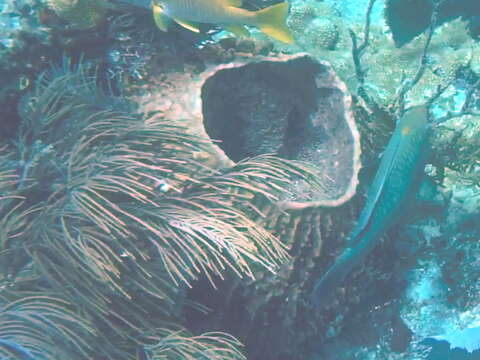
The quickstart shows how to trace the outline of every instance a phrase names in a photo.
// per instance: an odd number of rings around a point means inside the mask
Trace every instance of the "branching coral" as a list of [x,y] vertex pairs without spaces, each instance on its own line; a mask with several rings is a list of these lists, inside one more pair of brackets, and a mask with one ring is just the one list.
[[435,171],[432,175],[441,183],[449,187],[453,184],[469,186],[476,190],[480,193],[480,176],[479,172],[480,160],[480,155],[479,150],[480,144],[480,140],[478,136],[480,117],[467,115],[462,117],[449,120],[438,127],[436,133],[433,144],[437,150],[432,157],[432,163],[435,167]]
[[[395,103],[398,95],[397,91],[402,88],[405,81],[414,78],[418,68],[418,62],[422,57],[425,42],[429,34],[418,37],[401,48],[397,48],[385,29],[381,22],[368,24],[370,41],[363,51],[363,63],[368,65],[363,74],[363,79],[366,89],[372,98],[379,106],[386,108]],[[473,56],[480,51],[480,44],[470,37],[464,21],[458,19],[433,28],[434,32],[428,52],[424,72],[419,80],[408,94],[406,101],[411,105],[420,105],[434,95],[438,86],[445,86],[454,79],[459,69],[468,66],[478,70],[478,56]],[[326,39],[317,32],[310,31],[310,27],[319,22],[318,17],[321,12],[328,8],[327,3],[300,2],[293,5],[289,23],[293,32],[298,34],[298,43],[311,54],[323,60],[329,61],[340,77],[352,91],[357,89],[361,80],[355,75],[355,66],[351,58],[352,43],[346,35],[345,25],[340,22],[336,22],[339,33],[338,41],[334,47],[316,46],[319,38]],[[332,22],[334,18],[339,18],[332,10],[328,10],[330,15],[323,14],[321,23]],[[358,24],[352,24],[351,30],[358,34],[363,30]]]
[[[17,140],[13,146],[2,146],[0,156],[0,254],[4,279],[9,282],[9,290],[19,295],[24,286],[39,296],[51,292],[61,294],[63,301],[72,304],[71,311],[96,333],[97,339],[89,344],[90,358],[81,352],[69,354],[71,359],[133,359],[138,345],[153,346],[165,340],[165,334],[156,330],[176,320],[178,307],[182,305],[182,289],[201,276],[221,278],[227,269],[239,275],[254,278],[257,266],[271,271],[288,257],[284,245],[254,221],[263,214],[253,205],[256,199],[271,202],[277,200],[293,177],[314,181],[314,176],[303,165],[267,156],[246,160],[221,172],[215,171],[193,159],[192,153],[207,148],[207,140],[187,133],[184,129],[165,120],[153,120],[144,114],[137,114],[132,105],[122,98],[115,98],[100,89],[98,79],[86,68],[65,66],[39,78],[34,91],[25,101]],[[233,359],[242,356],[232,348],[236,343],[218,337],[214,342],[219,354],[230,353]]]

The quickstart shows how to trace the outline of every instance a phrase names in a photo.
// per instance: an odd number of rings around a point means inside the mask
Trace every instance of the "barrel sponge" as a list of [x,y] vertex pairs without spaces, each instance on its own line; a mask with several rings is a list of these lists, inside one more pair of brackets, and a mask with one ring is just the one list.
[[313,188],[301,181],[292,183],[291,195],[279,200],[283,206],[298,208],[320,206],[337,206],[349,200],[355,193],[360,165],[360,137],[352,111],[352,98],[344,82],[340,80],[328,62],[318,60],[309,55],[300,53],[293,55],[260,56],[240,58],[225,64],[207,66],[205,70],[196,76],[182,73],[169,73],[159,84],[154,95],[145,99],[147,111],[161,111],[170,121],[188,119],[189,130],[211,139],[216,156],[212,161],[221,167],[253,156],[272,153],[288,159],[301,161],[311,166],[324,186]]
[[360,152],[359,135],[351,109],[351,97],[345,85],[336,75],[330,65],[305,54],[299,54],[291,56],[261,58],[214,71],[204,82],[201,93],[203,117],[203,124],[207,133],[212,139],[221,140],[219,146],[228,157],[234,161],[264,153],[275,153],[284,158],[303,161],[313,167],[324,187],[315,189],[301,182],[292,184],[292,195],[284,200],[283,206],[298,208],[322,205],[330,206],[345,202],[354,194],[360,162],[359,158]]

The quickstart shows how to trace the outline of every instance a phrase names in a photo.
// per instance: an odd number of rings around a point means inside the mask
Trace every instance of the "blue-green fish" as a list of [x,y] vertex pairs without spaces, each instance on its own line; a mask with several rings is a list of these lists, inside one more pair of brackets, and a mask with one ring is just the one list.
[[400,119],[386,148],[374,179],[368,191],[364,207],[360,214],[358,222],[349,235],[346,248],[329,269],[316,283],[311,296],[311,302],[320,307],[328,303],[337,286],[341,284],[353,268],[358,265],[375,246],[385,230],[397,220],[404,205],[416,191],[419,183],[419,178],[425,167],[430,129],[427,106],[420,106],[409,109]]
[[251,11],[241,8],[242,0],[153,0],[153,11],[154,19],[159,29],[163,31],[167,31],[168,25],[168,19],[172,19],[183,27],[195,32],[199,32],[197,24],[202,23],[214,24],[219,25],[228,31],[240,36],[248,36],[249,32],[245,27],[245,25],[257,27],[260,30],[273,38],[286,43],[293,43],[293,38],[286,24],[286,18],[288,14],[288,2],[284,2],[273,5],[257,11]]

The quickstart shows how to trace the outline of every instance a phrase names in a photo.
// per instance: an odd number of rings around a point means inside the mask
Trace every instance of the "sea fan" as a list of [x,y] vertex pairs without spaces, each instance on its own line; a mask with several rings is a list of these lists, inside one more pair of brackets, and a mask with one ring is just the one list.
[[[178,322],[178,310],[183,302],[183,289],[202,275],[212,281],[223,278],[226,271],[253,278],[256,266],[273,270],[288,257],[285,247],[255,221],[263,214],[255,206],[256,201],[276,202],[293,177],[315,182],[315,175],[302,165],[270,156],[249,159],[221,172],[197,162],[191,154],[197,151],[207,151],[209,140],[190,135],[185,129],[171,124],[168,120],[152,120],[146,115],[137,113],[127,100],[114,97],[99,88],[97,76],[84,67],[64,66],[40,77],[33,92],[22,103],[22,120],[15,144],[0,147],[0,262],[5,288],[17,296],[8,307],[35,296],[43,297],[50,293],[60,294],[62,301],[72,305],[70,311],[96,334],[95,341],[87,342],[95,356],[87,356],[78,349],[62,359],[133,359],[139,343],[160,344],[168,335],[156,330]],[[64,312],[66,322],[58,328],[70,335],[69,320],[75,317]],[[229,349],[236,344],[219,339],[217,348]],[[4,350],[16,342],[4,336]],[[44,327],[40,330],[51,335],[52,329]],[[34,347],[20,344],[30,353]],[[22,295],[26,288],[31,293],[27,296]],[[78,341],[87,341],[79,334]]]
[[205,333],[197,336],[193,336],[184,330],[180,330],[160,329],[159,332],[163,339],[154,345],[145,346],[144,349],[147,359],[197,360],[201,359],[216,360],[246,360],[245,356],[237,349],[243,345],[232,336],[224,333],[218,332]]
[[39,296],[24,294],[26,296],[15,300],[8,294],[6,299],[4,290],[2,299],[3,305],[0,309],[0,358],[31,360],[36,359],[55,360],[61,358],[77,358],[76,354],[87,358],[92,355],[91,346],[96,336],[94,329],[81,317],[74,310],[75,306],[58,297],[44,295]]

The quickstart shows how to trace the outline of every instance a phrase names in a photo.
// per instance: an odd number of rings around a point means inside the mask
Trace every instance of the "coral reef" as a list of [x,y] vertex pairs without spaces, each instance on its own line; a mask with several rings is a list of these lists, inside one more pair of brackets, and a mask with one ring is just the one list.
[[[54,64],[60,64],[64,55],[78,62],[80,58],[85,62],[90,62],[109,69],[110,75],[128,81],[141,77],[141,68],[150,50],[153,32],[145,18],[149,14],[143,9],[126,7],[118,2],[113,2],[109,7],[109,12],[101,12],[109,21],[89,29],[80,30],[74,29],[56,15],[47,5],[46,1],[34,0],[21,1],[5,0],[1,8],[0,19],[1,28],[0,39],[0,74],[1,81],[0,96],[0,137],[8,137],[14,134],[20,120],[17,114],[17,108],[22,94],[29,90],[40,73]],[[79,6],[83,1],[59,2],[59,4]],[[132,40],[131,32],[136,34],[143,41]],[[79,17],[87,21],[83,11]],[[112,55],[111,59],[106,58],[108,53]],[[164,47],[172,47],[165,43]]]
[[68,21],[71,27],[77,29],[87,29],[95,26],[105,19],[109,3],[107,0],[77,0],[73,1],[69,0],[47,0],[47,5],[60,17]]
[[10,136],[14,133],[18,120],[16,113],[16,107],[20,94],[30,86],[38,68],[38,63],[43,63],[43,67],[48,60],[44,47],[48,36],[46,28],[42,26],[37,15],[43,7],[39,1],[21,2],[6,0],[0,6],[0,105],[0,137]]
[[[312,56],[330,63],[352,93],[356,93],[359,84],[352,58],[352,43],[347,31],[347,25],[356,33],[362,33],[363,23],[346,24],[332,4],[328,2],[300,1],[292,3],[291,14],[288,23],[294,33],[299,46]],[[395,104],[398,96],[397,92],[408,79],[412,79],[417,72],[427,36],[419,36],[399,49],[392,40],[384,23],[378,19],[371,22],[369,28],[370,33],[368,46],[362,51],[363,64],[368,64],[368,69],[364,72],[366,89],[374,101],[382,108],[388,108]],[[479,65],[478,56],[473,56],[480,51],[480,44],[469,35],[467,23],[460,18],[436,27],[435,34],[431,40],[425,72],[418,83],[408,94],[406,102],[412,105],[421,105],[436,93],[438,86],[445,86],[452,82],[458,71],[469,65],[478,74]],[[314,26],[318,24],[335,24],[339,35],[319,36],[320,29]],[[317,46],[318,42],[332,38],[339,39],[334,46]],[[374,4],[373,10],[378,9],[379,4]]]
[[[313,311],[308,299],[315,276],[323,272],[345,245],[345,238],[350,230],[363,202],[363,195],[375,169],[368,167],[363,170],[362,179],[355,197],[346,203],[336,207],[318,207],[280,212],[274,208],[261,208],[266,215],[265,227],[272,230],[289,248],[291,260],[281,268],[276,277],[266,273],[253,281],[240,281],[232,279],[220,286],[218,291],[225,295],[221,298],[215,297],[206,284],[197,285],[190,294],[191,298],[207,305],[215,311],[207,316],[189,316],[189,321],[200,331],[213,326],[226,328],[245,342],[249,359],[306,359],[308,354],[317,353],[322,350],[321,355],[311,359],[351,359],[352,356],[341,357],[340,352],[327,345],[334,339],[347,339],[357,344],[383,342],[383,355],[390,351],[390,344],[395,347],[407,347],[410,341],[405,339],[405,326],[399,317],[393,300],[403,288],[402,281],[394,275],[403,260],[392,262],[395,252],[394,237],[398,230],[394,229],[383,236],[384,241],[375,249],[362,268],[352,272],[329,307],[323,311]],[[361,127],[362,139],[377,139],[376,147],[382,148],[381,139],[385,134],[385,128]],[[373,123],[379,119],[363,113],[364,109],[355,107],[355,116],[358,121],[367,123],[366,118]],[[365,354],[366,349],[359,345],[357,352]],[[376,149],[369,148],[366,154],[372,155]],[[369,310],[357,311],[365,305]],[[360,323],[363,329],[357,332]]]
[[[392,33],[393,40],[398,47],[401,47],[429,28],[434,1],[426,0],[421,0],[414,3],[403,0],[386,0],[385,13],[386,21]],[[444,0],[440,2],[437,24],[439,25],[460,16],[469,20],[469,28],[473,30],[475,16],[480,16],[480,6],[478,2],[474,0]]]
[[[328,325],[336,317],[335,310],[325,313],[313,312],[306,299],[311,287],[311,274],[317,272],[319,267],[324,266],[327,258],[324,254],[339,250],[342,239],[349,229],[349,221],[339,221],[340,218],[352,218],[354,213],[354,204],[350,203],[331,209],[311,208],[281,214],[275,209],[263,208],[267,215],[266,228],[271,229],[290,248],[291,261],[282,266],[277,275],[272,276],[266,272],[253,281],[241,281],[230,278],[227,282],[220,284],[218,291],[222,293],[223,297],[215,297],[206,283],[197,284],[189,296],[213,309],[213,313],[205,316],[193,315],[188,316],[189,322],[199,331],[212,327],[226,328],[245,342],[248,359],[304,359],[306,350],[310,347],[312,339],[324,338]],[[339,300],[334,308],[351,308],[359,299],[347,297]]]
[[[52,360],[60,353],[71,359],[135,359],[138,351],[150,354],[200,354],[217,359],[243,358],[237,348],[238,342],[229,336],[209,333],[194,338],[179,331],[181,318],[179,311],[184,303],[184,289],[201,276],[206,276],[215,285],[214,278],[222,277],[226,269],[241,276],[253,278],[259,268],[271,271],[288,258],[284,245],[253,220],[260,215],[244,198],[273,203],[283,194],[286,184],[301,173],[314,178],[302,165],[268,156],[243,161],[219,173],[192,158],[192,151],[208,151],[208,140],[186,133],[185,129],[164,119],[154,119],[135,111],[134,104],[122,97],[114,97],[100,88],[93,70],[85,66],[73,67],[67,63],[63,67],[39,77],[32,92],[24,100],[20,114],[22,119],[15,142],[1,147],[0,162],[0,249],[2,277],[0,315],[7,319],[0,331],[0,351],[8,356],[16,351]],[[15,325],[24,329],[24,335],[16,336]],[[43,330],[49,335],[40,341],[37,334]],[[20,319],[10,318],[13,311],[18,312]]]
[[[218,291],[212,292],[207,280],[195,284],[188,297],[214,310],[207,317],[189,313],[188,321],[199,333],[215,327],[231,331],[245,342],[249,358],[277,359],[280,354],[305,354],[299,351],[315,336],[316,330],[325,331],[322,313],[309,320],[311,310],[305,299],[311,285],[310,274],[318,272],[342,245],[342,236],[348,231],[360,198],[345,206],[339,205],[353,194],[352,177],[358,169],[359,139],[351,111],[351,99],[345,87],[326,63],[314,60],[303,54],[292,56],[281,55],[259,56],[263,48],[249,40],[224,40],[220,43],[207,46],[200,51],[204,56],[204,66],[191,66],[163,68],[147,66],[147,85],[141,88],[143,95],[135,98],[145,112],[158,111],[158,115],[188,128],[189,133],[205,136],[208,132],[211,138],[223,141],[211,149],[217,154],[216,159],[204,153],[195,153],[193,157],[207,160],[212,166],[223,168],[232,164],[231,158],[238,160],[246,156],[259,155],[262,151],[273,152],[289,147],[315,150],[324,145],[306,132],[301,142],[289,141],[285,128],[292,103],[300,111],[308,100],[311,112],[306,118],[305,126],[311,129],[321,125],[324,130],[320,132],[322,141],[327,141],[323,151],[331,156],[340,155],[353,160],[341,161],[329,171],[329,176],[350,191],[339,201],[324,201],[323,205],[334,206],[299,210],[302,206],[316,203],[304,200],[284,205],[283,209],[296,208],[285,213],[263,203],[254,204],[265,215],[264,226],[275,234],[290,250],[292,261],[280,268],[279,275],[271,276],[265,271],[254,281],[240,281],[228,276],[228,281],[218,284]],[[228,149],[233,139],[223,136],[221,130],[232,113],[240,129],[236,134],[247,131],[244,144],[250,144],[251,153],[244,146]],[[167,54],[157,54],[152,59],[152,64],[168,63]],[[264,108],[270,100],[286,111],[277,111],[270,107]],[[258,129],[272,127],[279,130],[261,133]],[[325,245],[329,256],[321,256],[322,262],[318,261]],[[353,296],[347,303],[357,303],[359,298]],[[254,118],[258,120],[258,127],[252,127]],[[277,329],[278,333],[273,334],[266,329]],[[346,303],[340,300],[336,305],[340,307]],[[311,84],[303,90],[303,83]],[[229,64],[217,64],[229,60]],[[332,153],[332,147],[339,150]],[[301,160],[309,160],[304,155]]]
[[[262,57],[237,59],[229,64],[209,66],[197,76],[175,72],[161,75],[162,85],[155,88],[151,85],[149,95],[145,97],[144,110],[157,109],[167,118],[188,124],[191,133],[207,135],[215,141],[222,141],[215,147],[218,155],[218,167],[244,158],[267,153],[276,153],[285,158],[299,160],[309,164],[316,172],[322,187],[313,189],[298,181],[290,189],[292,195],[284,199],[283,208],[325,205],[330,206],[343,203],[353,196],[357,182],[357,176],[360,166],[360,150],[359,137],[350,108],[351,100],[345,86],[335,75],[328,64],[316,61],[305,55],[300,54],[293,56]],[[288,134],[293,131],[294,126],[297,136],[293,137]],[[189,88],[188,92],[183,91],[185,87]]]
[[290,14],[287,23],[295,37],[297,45],[308,51],[335,50],[344,39],[346,35],[344,31],[344,26],[342,18],[329,6],[325,3],[321,2],[303,1],[293,1],[291,7]]
[[359,135],[350,109],[351,100],[344,84],[339,81],[328,64],[315,61],[311,57],[301,55],[266,58],[257,58],[254,62],[220,67],[207,78],[202,87],[202,102],[203,124],[207,133],[212,139],[221,140],[219,145],[229,158],[235,161],[248,157],[266,153],[275,153],[284,158],[304,161],[309,163],[317,169],[319,180],[325,185],[320,189],[309,189],[300,183],[294,185],[291,189],[295,195],[283,203],[284,208],[340,204],[352,197],[355,191],[360,163],[360,152]]
[[[413,88],[407,96],[406,102],[412,105],[421,105],[434,95],[439,86],[445,86],[453,81],[457,72],[462,68],[468,65],[474,54],[480,50],[480,45],[468,36],[464,22],[460,19],[443,25],[436,30],[429,48],[429,61],[426,67],[425,72],[420,80]],[[394,44],[385,39],[379,39],[382,35],[374,29],[372,35],[374,39],[365,53],[363,61],[370,66],[366,76],[367,89],[381,106],[386,107],[394,103],[397,96],[396,89],[401,88],[405,79],[412,79],[417,71],[425,42],[423,38],[418,37],[400,49],[395,48]]]
[[[297,38],[296,46],[273,44],[258,35],[240,39],[213,32],[199,35],[181,31],[164,34],[154,31],[147,0],[124,0],[95,3],[85,0],[69,4],[97,10],[80,18],[65,7],[66,1],[51,1],[62,21],[38,1],[8,1],[1,18],[9,20],[8,31],[2,33],[0,109],[0,234],[1,298],[0,357],[95,359],[148,359],[161,356],[220,359],[243,358],[238,341],[227,334],[209,332],[222,328],[244,341],[249,359],[429,359],[436,352],[421,343],[425,337],[448,333],[447,328],[461,329],[478,325],[478,210],[479,198],[478,145],[480,49],[475,36],[473,16],[433,25],[430,13],[425,35],[417,36],[400,48],[381,17],[383,1],[375,2],[368,27],[363,12],[374,1],[292,1],[288,23]],[[433,129],[432,157],[425,171],[438,186],[433,188],[435,204],[416,202],[405,225],[390,229],[359,270],[351,273],[328,308],[315,312],[307,301],[313,282],[345,247],[345,237],[353,227],[382,151],[404,108],[428,102],[433,96],[432,119],[444,121]],[[311,154],[320,143],[334,150],[327,162],[332,183],[354,190],[359,161],[357,126],[361,134],[362,164],[357,193],[333,194],[341,201],[313,202],[308,199],[325,191],[325,174],[317,178],[319,158]],[[60,61],[63,52],[101,66],[97,78],[68,67],[36,80],[41,69]],[[311,161],[308,166],[265,155],[243,162],[242,157],[280,151],[285,157]],[[302,138],[291,137],[290,114],[305,114],[299,128]],[[220,131],[224,123],[233,119],[235,134]],[[258,0],[245,5],[252,10],[274,2]],[[99,90],[107,87],[131,99],[116,98]],[[301,175],[312,188],[290,186]],[[194,303],[209,306],[213,311],[199,314]],[[301,49],[309,54],[282,55],[278,52],[294,53]],[[14,328],[29,336],[18,336],[8,330]],[[34,88],[34,93],[19,100],[19,96]]]

